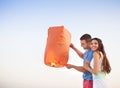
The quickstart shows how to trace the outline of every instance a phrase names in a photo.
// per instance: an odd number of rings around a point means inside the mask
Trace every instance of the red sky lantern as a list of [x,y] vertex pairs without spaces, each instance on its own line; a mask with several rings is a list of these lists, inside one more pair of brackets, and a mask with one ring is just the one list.
[[71,42],[71,36],[70,32],[66,29],[65,30],[64,26],[56,26],[52,27],[49,27],[48,32],[47,42],[45,50],[44,59],[44,63],[49,66],[59,68],[59,67],[63,67],[67,64],[69,56],[69,46]]

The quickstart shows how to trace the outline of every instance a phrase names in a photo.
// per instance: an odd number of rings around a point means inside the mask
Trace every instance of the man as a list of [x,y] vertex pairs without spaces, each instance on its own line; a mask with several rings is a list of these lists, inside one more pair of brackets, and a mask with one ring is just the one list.
[[[85,35],[81,36],[80,41],[82,47],[86,50],[85,53],[83,53],[80,51],[71,43],[70,46],[83,60],[83,65],[85,64],[89,66],[90,66],[90,63],[93,57],[93,52],[90,47],[91,41],[91,36],[88,34],[83,34]],[[83,66],[77,66],[71,64],[67,64],[66,66],[68,69],[73,68],[77,70],[78,71],[83,72],[83,80],[84,78],[83,83],[83,88],[93,88],[93,81],[92,74],[84,69]]]

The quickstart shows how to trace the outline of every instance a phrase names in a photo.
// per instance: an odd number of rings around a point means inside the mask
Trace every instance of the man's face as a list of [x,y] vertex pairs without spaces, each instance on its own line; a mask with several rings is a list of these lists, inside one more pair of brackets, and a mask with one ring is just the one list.
[[82,47],[85,49],[89,48],[88,47],[88,42],[87,44],[86,40],[80,40],[81,46]]

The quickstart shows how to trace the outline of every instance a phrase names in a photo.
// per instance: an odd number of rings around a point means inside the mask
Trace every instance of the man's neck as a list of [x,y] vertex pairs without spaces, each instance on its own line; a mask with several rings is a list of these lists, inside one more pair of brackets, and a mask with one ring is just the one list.
[[92,48],[88,48],[85,50],[90,50]]

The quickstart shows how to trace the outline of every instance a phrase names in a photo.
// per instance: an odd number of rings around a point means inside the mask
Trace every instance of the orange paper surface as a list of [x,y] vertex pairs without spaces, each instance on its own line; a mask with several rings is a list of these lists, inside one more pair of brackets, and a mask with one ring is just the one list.
[[56,26],[54,27],[49,27],[48,32],[47,42],[45,50],[44,59],[44,63],[49,66],[58,68],[59,67],[63,67],[67,64],[69,56],[69,46],[71,42],[71,35],[68,30],[63,27],[65,26]]

